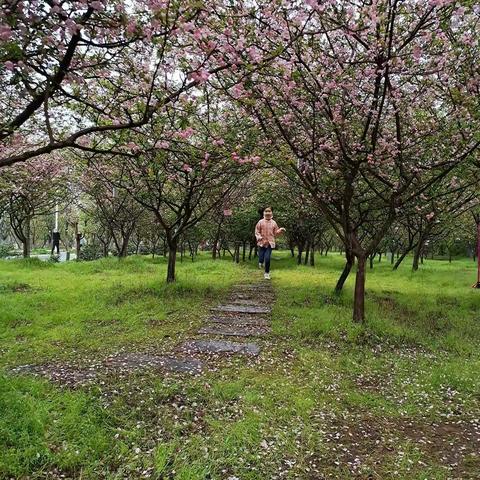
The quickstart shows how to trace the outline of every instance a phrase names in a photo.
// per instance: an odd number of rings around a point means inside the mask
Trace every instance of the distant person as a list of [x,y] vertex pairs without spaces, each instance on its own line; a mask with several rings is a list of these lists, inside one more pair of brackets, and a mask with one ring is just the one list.
[[57,251],[57,255],[61,254],[60,253],[60,232],[56,231],[54,231],[52,237],[52,243],[51,256],[52,254],[53,256],[55,248]]
[[285,228],[279,228],[273,217],[272,207],[266,207],[263,212],[263,218],[257,224],[255,230],[255,235],[259,249],[259,268],[265,267],[264,279],[270,279],[270,262],[272,249],[275,248],[275,238],[285,232]]

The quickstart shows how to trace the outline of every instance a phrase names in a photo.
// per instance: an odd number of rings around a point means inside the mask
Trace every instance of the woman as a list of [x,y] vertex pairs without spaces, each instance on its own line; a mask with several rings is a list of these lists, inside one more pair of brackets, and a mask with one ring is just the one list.
[[264,279],[270,279],[270,262],[272,249],[275,248],[275,238],[285,232],[285,228],[279,228],[273,217],[273,213],[271,207],[264,208],[263,214],[264,218],[257,223],[255,230],[255,235],[259,249],[259,268],[262,268],[265,263],[265,268]]

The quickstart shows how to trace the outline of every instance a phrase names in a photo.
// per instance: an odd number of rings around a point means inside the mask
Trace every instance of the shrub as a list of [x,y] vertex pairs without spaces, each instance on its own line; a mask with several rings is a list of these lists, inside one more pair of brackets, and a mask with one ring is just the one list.
[[79,259],[80,260],[87,261],[91,261],[103,258],[103,251],[101,247],[97,245],[86,245],[81,248]]
[[0,245],[0,258],[5,258],[9,256],[13,255],[13,251],[12,253],[13,246],[11,245],[4,244]]

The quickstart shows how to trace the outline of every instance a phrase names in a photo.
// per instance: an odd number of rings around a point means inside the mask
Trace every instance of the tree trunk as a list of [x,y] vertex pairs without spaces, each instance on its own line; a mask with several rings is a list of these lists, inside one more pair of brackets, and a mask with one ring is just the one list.
[[31,245],[30,224],[30,219],[25,220],[25,225],[24,238],[22,242],[23,244],[23,257],[25,258],[29,258],[31,253]]
[[214,240],[212,252],[212,256],[213,260],[216,260],[219,255],[220,245],[219,246],[220,240],[222,222],[220,222],[217,229]]
[[243,242],[242,253],[242,261],[245,262],[246,258],[246,241]]
[[254,244],[252,243],[250,243],[248,258],[250,261],[252,258],[252,253],[254,249]]
[[334,292],[338,294],[342,291],[344,284],[349,275],[354,262],[354,257],[350,254],[346,254],[346,263],[342,272],[337,282]]
[[393,270],[397,270],[400,265],[403,261],[407,255],[409,251],[407,249],[406,251],[402,253],[400,257],[397,257],[397,259],[395,265],[393,266]]
[[128,254],[128,250],[130,235],[128,234],[124,236],[122,236],[122,241],[118,255],[120,259],[126,258]]
[[392,266],[394,263],[395,257],[394,259],[395,255],[395,253],[392,249],[391,253],[391,257],[390,262]]
[[366,273],[365,268],[366,260],[365,256],[357,256],[358,261],[357,266],[357,270],[355,283],[354,300],[353,317],[353,321],[357,323],[363,323],[365,318],[365,310],[364,306],[365,294],[365,279]]
[[304,245],[297,245],[298,251],[297,260],[297,264],[300,265],[302,264],[303,251]]
[[76,254],[76,258],[77,262],[80,258],[81,244],[81,234],[79,233],[78,226],[78,222],[75,222],[74,226],[75,230],[75,239],[76,245],[75,243]]
[[304,265],[307,265],[308,263],[310,252],[310,243],[307,243],[306,250],[305,249]]
[[315,266],[315,244],[312,244],[312,246],[310,252],[310,266]]
[[375,254],[371,254],[369,257],[370,270],[371,268],[372,270],[374,265],[373,261],[374,263]]
[[382,252],[380,252],[379,255],[378,263],[381,263],[382,257]]
[[419,241],[419,242],[416,249],[415,249],[412,268],[413,271],[417,271],[419,267],[419,262],[422,251],[423,245],[423,241]]
[[176,261],[177,247],[177,243],[172,241],[169,245],[168,257],[167,280],[166,278],[167,283],[171,283],[176,281]]

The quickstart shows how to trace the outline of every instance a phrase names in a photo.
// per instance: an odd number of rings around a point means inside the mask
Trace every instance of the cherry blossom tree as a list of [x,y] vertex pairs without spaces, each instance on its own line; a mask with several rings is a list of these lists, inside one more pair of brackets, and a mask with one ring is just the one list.
[[[364,321],[365,264],[368,256],[374,253],[402,208],[415,202],[420,195],[463,163],[471,160],[478,152],[480,74],[478,25],[480,13],[478,6],[448,0],[344,2],[310,0],[306,2],[278,2],[257,7],[270,15],[269,23],[252,22],[250,32],[258,38],[280,31],[286,47],[265,68],[252,73],[243,68],[243,78],[230,71],[218,76],[218,86],[243,105],[246,112],[254,118],[277,155],[276,166],[288,176],[299,178],[321,212],[326,217],[345,246],[347,258],[347,275],[355,257],[357,261],[353,317],[356,322]],[[259,56],[267,53],[259,48]]]
[[11,227],[16,237],[23,244],[23,257],[29,257],[31,249],[32,221],[36,217],[48,215],[53,215],[56,203],[67,200],[68,190],[67,182],[68,174],[68,169],[61,159],[53,161],[49,158],[43,157],[38,157],[27,162],[2,169],[2,174],[0,178],[0,202],[3,206],[0,210],[6,212]]
[[121,258],[127,257],[129,242],[142,216],[142,207],[125,191],[111,186],[116,181],[112,178],[106,179],[104,176],[99,174],[95,168],[88,168],[82,173],[81,180],[82,189],[87,198],[82,207],[83,212],[88,212],[89,216],[96,219],[96,223],[102,225],[109,235],[113,242],[117,256]]
[[[0,124],[0,167],[57,150],[90,142],[92,136],[107,140],[111,133],[137,128],[164,114],[167,106],[198,86],[207,82],[210,76],[224,70],[237,70],[243,61],[242,52],[249,51],[249,68],[254,69],[255,62],[277,55],[278,34],[258,39],[246,36],[243,28],[250,11],[244,3],[218,0],[48,0],[44,2],[37,0],[6,0],[0,7],[0,84],[3,115]],[[254,40],[273,52],[263,58],[252,45]]]
[[176,256],[180,239],[219,205],[233,190],[241,185],[246,173],[260,161],[259,157],[249,154],[256,140],[248,134],[248,123],[233,110],[227,108],[216,100],[205,90],[202,95],[185,98],[170,105],[165,116],[153,123],[112,140],[112,144],[98,155],[98,147],[82,146],[90,162],[109,185],[127,193],[144,209],[153,213],[158,223],[163,229],[169,250],[167,282],[175,281]]

